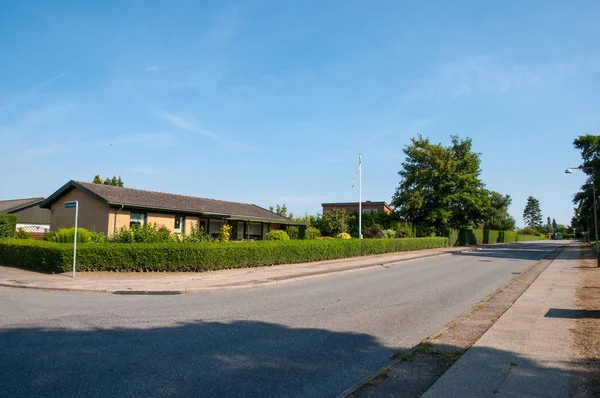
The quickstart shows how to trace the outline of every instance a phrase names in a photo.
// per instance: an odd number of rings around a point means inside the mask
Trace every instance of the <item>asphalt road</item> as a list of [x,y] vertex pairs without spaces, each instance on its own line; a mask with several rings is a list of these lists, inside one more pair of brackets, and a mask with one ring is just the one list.
[[62,293],[0,288],[0,397],[82,397],[130,396],[151,397],[180,396],[249,396],[322,397],[335,396],[370,373],[385,365],[395,351],[412,347],[450,322],[560,244],[555,242],[540,242],[501,247],[407,262],[389,267],[374,268],[270,287],[172,296],[130,296],[90,293]]

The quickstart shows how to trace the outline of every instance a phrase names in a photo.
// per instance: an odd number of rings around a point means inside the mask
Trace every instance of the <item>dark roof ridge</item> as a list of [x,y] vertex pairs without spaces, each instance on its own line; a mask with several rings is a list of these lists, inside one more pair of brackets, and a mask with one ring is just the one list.
[[260,207],[256,205],[251,203],[237,202],[218,199],[209,198],[190,195],[158,191],[147,190],[143,189],[125,187],[121,187],[109,185],[99,184],[95,184],[92,182],[86,182],[84,181],[72,180],[77,183],[85,186],[94,184],[95,185],[100,185],[104,187],[111,187],[108,189],[124,189],[141,192],[152,193],[158,193],[168,195],[205,200],[216,201],[222,202],[239,204],[252,205],[258,207]]

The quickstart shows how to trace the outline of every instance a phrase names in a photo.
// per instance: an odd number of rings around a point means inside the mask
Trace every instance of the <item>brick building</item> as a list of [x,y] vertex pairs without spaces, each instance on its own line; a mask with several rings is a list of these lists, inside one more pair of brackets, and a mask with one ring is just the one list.
[[[362,213],[369,213],[384,212],[388,214],[392,214],[392,209],[387,203],[382,201],[381,202],[364,201],[362,204]],[[359,202],[346,202],[344,203],[322,203],[322,207],[323,213],[330,210],[341,209],[345,210],[350,213],[357,213],[359,210]]]

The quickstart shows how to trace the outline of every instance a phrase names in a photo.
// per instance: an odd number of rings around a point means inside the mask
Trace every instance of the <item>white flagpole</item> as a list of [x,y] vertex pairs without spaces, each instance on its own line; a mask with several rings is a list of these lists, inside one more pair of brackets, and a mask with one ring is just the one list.
[[359,153],[359,239],[363,239],[362,228],[362,164],[361,153]]

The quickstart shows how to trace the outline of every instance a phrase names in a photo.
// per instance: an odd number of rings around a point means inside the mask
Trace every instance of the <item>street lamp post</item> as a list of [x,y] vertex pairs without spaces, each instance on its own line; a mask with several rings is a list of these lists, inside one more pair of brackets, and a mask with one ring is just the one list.
[[[579,166],[581,167],[573,167],[582,171],[590,170],[592,174],[593,195],[594,203],[594,217],[595,239],[595,247],[597,262],[597,266],[600,267],[600,255],[598,239],[598,231],[597,208],[597,203],[595,183],[595,171],[594,167],[585,167]],[[564,172],[571,175],[573,168],[567,168]]]

